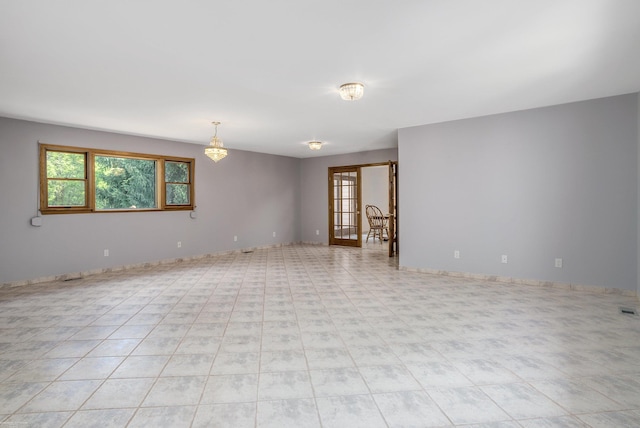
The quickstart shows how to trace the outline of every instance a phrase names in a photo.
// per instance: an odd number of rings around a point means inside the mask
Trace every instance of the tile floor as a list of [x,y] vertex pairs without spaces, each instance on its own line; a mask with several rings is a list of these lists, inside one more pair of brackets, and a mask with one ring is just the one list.
[[71,281],[0,289],[0,425],[27,427],[350,427],[640,427],[640,317],[619,314],[619,305],[638,306],[637,298],[556,289],[488,283],[401,271],[383,251],[299,245],[104,274]]

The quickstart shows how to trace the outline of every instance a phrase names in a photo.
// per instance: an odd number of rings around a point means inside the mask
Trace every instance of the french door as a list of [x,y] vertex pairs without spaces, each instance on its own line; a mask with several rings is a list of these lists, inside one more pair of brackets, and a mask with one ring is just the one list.
[[362,237],[360,231],[361,220],[360,205],[361,197],[360,166],[350,166],[348,167],[329,167],[329,244],[360,247],[362,244]]

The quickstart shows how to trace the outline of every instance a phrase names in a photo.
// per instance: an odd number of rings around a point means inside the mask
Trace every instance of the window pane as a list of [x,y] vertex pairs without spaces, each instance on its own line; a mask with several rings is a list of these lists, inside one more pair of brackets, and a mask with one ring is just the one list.
[[186,184],[166,184],[166,205],[190,205],[190,186]]
[[185,162],[181,162],[165,161],[165,182],[180,183],[189,183],[189,164]]
[[85,184],[84,180],[57,180],[53,179],[48,181],[48,207],[60,207],[83,206],[85,205]]
[[73,153],[65,152],[47,151],[47,157],[46,168],[47,178],[68,178],[85,179],[85,153]]
[[156,208],[156,164],[155,160],[104,156],[95,155],[95,204],[97,210],[122,209],[141,209]]

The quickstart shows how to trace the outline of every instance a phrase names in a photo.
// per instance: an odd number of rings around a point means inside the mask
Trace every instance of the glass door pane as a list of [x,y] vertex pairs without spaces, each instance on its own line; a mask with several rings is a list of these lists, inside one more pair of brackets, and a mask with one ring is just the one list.
[[329,191],[330,201],[330,244],[336,245],[361,246],[360,225],[360,214],[359,210],[360,190],[360,185],[359,181],[360,169],[357,167],[340,167],[338,168],[330,168],[330,187]]

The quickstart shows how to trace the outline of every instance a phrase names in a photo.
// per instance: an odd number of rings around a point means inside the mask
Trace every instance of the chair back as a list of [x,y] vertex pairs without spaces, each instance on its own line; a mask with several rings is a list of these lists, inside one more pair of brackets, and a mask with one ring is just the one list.
[[371,205],[366,205],[365,208],[366,214],[369,224],[371,228],[380,228],[384,227],[385,218],[381,210],[377,206]]

